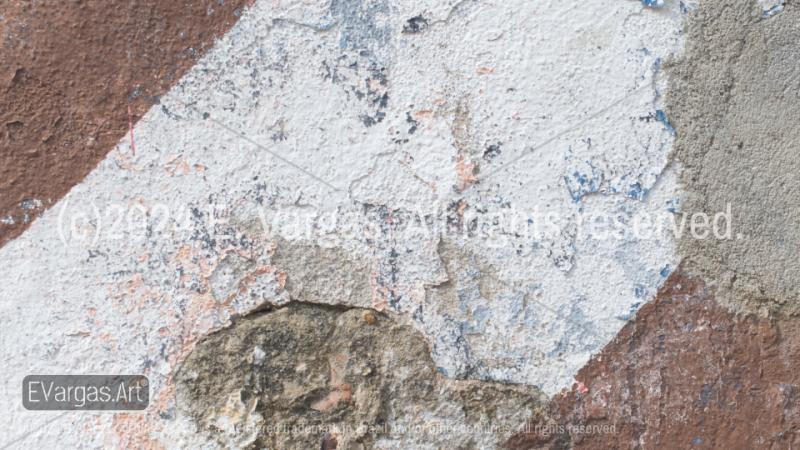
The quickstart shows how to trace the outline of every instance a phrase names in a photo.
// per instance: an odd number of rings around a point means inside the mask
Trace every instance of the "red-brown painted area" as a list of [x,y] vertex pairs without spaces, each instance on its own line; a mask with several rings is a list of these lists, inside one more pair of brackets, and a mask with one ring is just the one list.
[[735,316],[719,306],[703,282],[679,271],[672,275],[655,300],[641,309],[637,315],[602,352],[591,360],[578,374],[573,390],[556,396],[545,413],[531,421],[525,430],[504,444],[509,449],[564,448],[609,449],[704,449],[781,449],[800,448],[800,320]]
[[129,130],[130,125],[143,115],[197,60],[211,44],[234,24],[249,0],[143,0],[131,1],[109,0],[5,0],[0,5],[0,169],[0,246],[17,236],[45,209],[67,193],[70,188],[84,178]]

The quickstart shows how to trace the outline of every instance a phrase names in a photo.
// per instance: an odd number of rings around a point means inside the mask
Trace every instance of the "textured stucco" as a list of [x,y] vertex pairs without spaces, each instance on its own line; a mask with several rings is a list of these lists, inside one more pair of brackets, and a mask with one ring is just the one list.
[[764,15],[762,6],[752,2],[705,1],[688,23],[686,56],[670,70],[669,117],[679,132],[674,155],[685,168],[681,177],[685,200],[683,208],[688,211],[731,211],[735,232],[731,239],[682,239],[680,249],[693,269],[702,273],[715,286],[721,289],[720,300],[736,311],[785,312],[796,314],[800,309],[800,266],[796,263],[800,248],[800,199],[797,195],[800,184],[796,175],[800,169],[797,149],[800,133],[792,122],[799,109],[800,74],[796,62],[800,56],[800,9],[790,3],[778,13]]
[[[619,448],[671,449],[676,448],[796,448],[800,442],[800,414],[797,397],[800,380],[800,321],[797,316],[797,163],[797,130],[790,122],[798,106],[798,8],[794,3],[779,1],[750,2],[706,0],[687,16],[686,51],[665,68],[670,80],[667,92],[668,116],[677,136],[673,158],[684,168],[679,177],[683,212],[729,211],[733,224],[731,236],[724,239],[681,238],[678,249],[683,263],[669,278],[654,301],[644,306],[618,336],[578,372],[576,386],[555,396],[545,411],[535,416],[522,431],[505,444],[511,449],[558,448],[614,449]],[[581,433],[585,426],[614,427],[614,433]]]
[[[576,375],[581,387],[557,394],[545,412],[536,415],[525,430],[506,442],[506,448],[531,450],[564,448],[595,449],[641,448],[648,449],[702,448],[727,449],[796,448],[800,442],[800,404],[797,397],[800,380],[800,320],[784,317],[766,318],[753,315],[737,315],[721,303],[715,292],[701,280],[677,269],[655,300],[642,308],[634,321],[627,325],[610,344]],[[588,426],[615,430],[611,433],[574,431]]]
[[[0,418],[0,430],[40,429],[24,441],[30,446],[209,447],[193,418],[176,405],[175,374],[202,338],[261,308],[283,307],[293,300],[378,310],[408,325],[423,338],[436,371],[445,379],[513,383],[550,394],[572,385],[576,372],[611,340],[644,303],[650,300],[678,261],[673,239],[626,236],[602,240],[587,236],[580,217],[603,214],[628,225],[641,213],[666,214],[676,202],[677,168],[667,163],[675,133],[664,115],[662,62],[680,50],[684,4],[629,1],[372,2],[338,1],[260,1],[242,12],[239,21],[132,129],[83,181],[38,218],[26,233],[0,249],[0,313],[4,314],[1,397],[16,409]],[[150,376],[152,405],[145,414],[72,414],[39,427],[49,418],[20,409],[17,388],[26,373],[143,373]],[[555,227],[548,227],[548,216],[559,218]]]
[[246,0],[199,0],[116,2],[111,6],[107,0],[68,1],[26,0],[6,0],[0,6],[0,175],[0,246],[22,233],[42,212],[60,199],[95,167],[148,109],[195,64],[201,55],[236,22]]

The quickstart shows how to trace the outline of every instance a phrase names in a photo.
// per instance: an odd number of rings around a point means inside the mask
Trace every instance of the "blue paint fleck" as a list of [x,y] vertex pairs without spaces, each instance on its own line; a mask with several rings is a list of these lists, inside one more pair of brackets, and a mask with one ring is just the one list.
[[783,11],[785,3],[785,0],[781,0],[780,3],[768,9],[765,9],[762,14],[763,19],[764,18],[770,18],[774,16]]
[[620,320],[623,321],[628,321],[633,318],[640,307],[642,303],[640,302],[636,302],[631,305],[628,312],[625,314],[616,317]]
[[692,445],[701,445],[703,444],[703,440],[702,439],[698,437],[694,437],[691,442]]
[[593,165],[590,161],[585,161],[591,172],[585,173],[575,169],[571,176],[563,176],[565,184],[574,203],[580,202],[583,197],[590,194],[600,192],[605,179],[604,173]]
[[680,199],[678,198],[672,198],[674,199],[667,200],[666,203],[666,210],[669,212],[674,214],[678,211],[680,203]]
[[329,7],[331,14],[340,28],[339,47],[343,50],[352,50],[381,67],[385,58],[384,52],[392,38],[392,30],[379,19],[390,11],[388,1],[382,0],[367,2],[360,0],[332,0]]
[[665,112],[662,110],[657,110],[656,113],[656,119],[663,124],[668,131],[675,136],[676,132],[674,128],[669,121],[667,117]]
[[669,276],[670,275],[672,271],[670,265],[668,264],[663,268],[661,269],[660,274],[661,276],[665,278]]
[[665,0],[641,0],[641,2],[645,7],[656,8],[660,8],[664,7],[666,3]]
[[643,200],[648,193],[648,189],[642,187],[641,183],[637,181],[631,185],[630,185],[626,196],[632,199],[639,200]]
[[705,384],[702,389],[699,397],[700,403],[703,407],[707,406],[714,391],[714,384]]

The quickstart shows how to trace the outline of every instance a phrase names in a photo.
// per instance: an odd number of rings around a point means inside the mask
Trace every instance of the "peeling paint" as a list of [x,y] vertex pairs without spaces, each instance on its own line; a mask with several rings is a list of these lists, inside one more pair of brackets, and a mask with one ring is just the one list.
[[[124,134],[109,155],[64,199],[50,206],[26,233],[0,250],[0,308],[11,320],[3,327],[16,342],[2,358],[7,386],[16,386],[28,371],[51,373],[79,367],[95,373],[146,373],[150,379],[153,405],[141,416],[88,415],[50,425],[32,446],[182,446],[207,442],[194,417],[179,410],[174,374],[204,339],[234,328],[255,312],[285,308],[294,300],[379,310],[417,332],[431,370],[439,373],[434,385],[504,383],[498,390],[534,389],[549,395],[571,385],[576,372],[618,333],[629,314],[663,283],[662,268],[677,264],[673,240],[587,240],[580,227],[581,214],[605,214],[629,223],[640,213],[660,213],[677,194],[677,174],[666,163],[674,136],[657,120],[639,120],[659,111],[662,79],[653,66],[681,49],[681,12],[676,4],[642,15],[639,2],[553,2],[546,8],[523,2],[428,1],[396,4],[348,1],[308,1],[301,9],[284,2],[258,1],[243,10],[237,24],[133,126],[136,152]],[[213,407],[220,421],[204,422],[222,430],[240,429],[243,443],[252,439],[264,406],[239,398],[230,390]],[[322,415],[359,396],[356,389],[339,388],[314,398],[308,408]],[[594,176],[596,190],[575,200],[563,183],[577,172],[570,187]],[[15,429],[34,422],[30,413],[17,410],[2,418],[1,429]],[[417,15],[428,21],[416,34],[403,31]],[[564,219],[553,233],[545,233],[548,213]],[[465,423],[460,409],[452,413],[457,426]],[[243,356],[261,359],[259,351],[249,348]],[[14,406],[11,387],[0,396]],[[438,438],[464,440],[455,432]],[[385,448],[403,448],[388,440]]]

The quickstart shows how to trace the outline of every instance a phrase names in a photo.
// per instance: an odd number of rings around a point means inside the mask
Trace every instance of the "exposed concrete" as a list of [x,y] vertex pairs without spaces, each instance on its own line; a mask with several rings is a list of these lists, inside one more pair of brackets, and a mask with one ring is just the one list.
[[514,427],[531,417],[547,399],[534,388],[473,381],[452,381],[437,372],[424,338],[410,326],[400,324],[390,317],[368,310],[293,303],[279,310],[242,318],[231,327],[204,338],[181,367],[176,378],[179,407],[194,417],[204,433],[225,448],[271,448],[304,450],[316,448],[358,449],[408,448],[423,449],[469,449],[492,448],[515,433]]
[[284,241],[278,241],[270,261],[287,274],[285,287],[291,298],[301,301],[335,305],[347,305],[365,307],[371,307],[373,293],[370,284],[370,267],[365,260],[354,260],[352,256],[336,247],[328,248]]
[[800,6],[789,2],[779,13],[765,15],[761,5],[751,1],[704,0],[697,11],[688,15],[686,53],[681,60],[669,66],[668,116],[677,131],[675,157],[685,168],[681,176],[682,186],[686,193],[682,208],[687,212],[720,212],[730,205],[733,217],[732,239],[696,239],[686,236],[681,240],[679,250],[686,259],[689,268],[703,275],[708,282],[719,288],[719,300],[736,311],[767,311],[800,312],[800,265],[796,262],[800,249],[800,183],[799,130],[794,120],[800,113],[800,25]]
[[716,301],[715,293],[700,280],[678,269],[670,278],[655,300],[642,308],[633,322],[627,325],[609,345],[578,373],[574,388],[556,396],[547,411],[530,423],[527,430],[505,443],[508,449],[570,448],[601,449],[641,448],[646,449],[703,448],[725,449],[796,448],[800,442],[800,321],[793,319],[738,316]]

